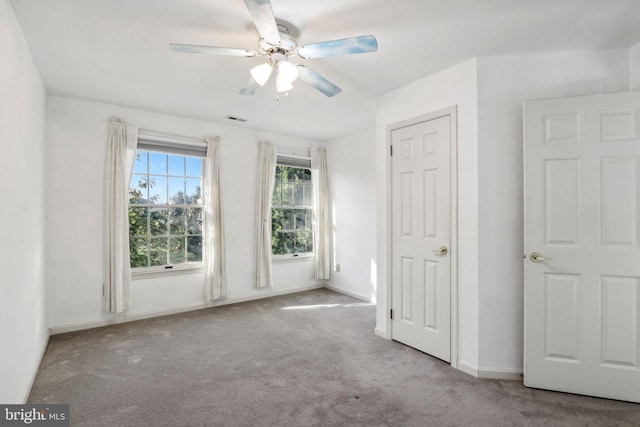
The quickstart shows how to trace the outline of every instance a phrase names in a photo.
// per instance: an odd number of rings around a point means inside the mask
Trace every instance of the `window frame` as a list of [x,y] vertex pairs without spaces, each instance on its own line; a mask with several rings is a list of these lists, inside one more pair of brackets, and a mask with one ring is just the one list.
[[[136,279],[155,277],[162,277],[179,274],[198,273],[204,271],[205,232],[204,227],[204,213],[206,200],[204,198],[204,186],[206,170],[205,164],[207,145],[205,141],[178,137],[139,135],[136,151],[136,158],[139,151],[162,154],[168,156],[178,156],[188,158],[200,158],[202,162],[200,178],[200,204],[191,204],[183,203],[178,205],[170,204],[168,198],[164,204],[155,204],[137,205],[149,209],[169,209],[173,207],[190,208],[198,208],[202,210],[202,227],[199,233],[193,235],[201,238],[202,259],[198,261],[187,261],[179,263],[154,266],[136,267],[131,266],[131,278]],[[160,174],[152,174],[148,166],[147,173],[143,174],[132,172],[129,184],[130,189],[135,175],[155,176]],[[187,238],[190,236],[187,229],[188,225],[184,222],[185,232],[181,237]],[[188,175],[185,164],[184,176],[179,176],[184,179],[196,178]],[[167,180],[171,177],[179,177],[169,173],[167,164],[166,176]],[[149,228],[148,222],[146,238],[150,239],[152,235]],[[127,208],[136,207],[128,202]],[[166,238],[171,239],[172,235],[167,233]],[[135,237],[130,234],[129,238]]]
[[[312,251],[288,254],[274,254],[272,244],[271,249],[272,261],[283,261],[299,259],[304,260],[314,259],[315,255],[315,245],[313,219],[314,215],[313,198],[313,186],[311,178],[308,185],[311,190],[311,203],[308,205],[304,205],[303,209],[310,210],[311,216],[311,226],[309,229],[312,241]],[[303,156],[284,154],[278,154],[276,162],[276,171],[278,166],[283,166],[300,169],[307,169],[311,173],[311,158],[308,156]],[[273,214],[273,209],[296,209],[296,205],[282,205],[284,204],[275,205],[272,197],[271,208]],[[274,181],[274,192],[277,184],[277,181]],[[292,195],[292,203],[296,196]],[[290,233],[296,233],[294,228]],[[298,209],[302,208],[301,205]]]

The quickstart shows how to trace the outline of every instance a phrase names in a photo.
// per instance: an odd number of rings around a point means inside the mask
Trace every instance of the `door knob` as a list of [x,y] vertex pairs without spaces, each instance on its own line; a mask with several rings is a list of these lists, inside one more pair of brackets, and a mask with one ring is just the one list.
[[539,262],[547,260],[539,253],[537,252],[532,252],[530,255],[531,262],[532,261],[537,263]]
[[439,249],[435,249],[432,251],[439,255],[445,255],[448,253],[448,249],[447,247],[443,245]]

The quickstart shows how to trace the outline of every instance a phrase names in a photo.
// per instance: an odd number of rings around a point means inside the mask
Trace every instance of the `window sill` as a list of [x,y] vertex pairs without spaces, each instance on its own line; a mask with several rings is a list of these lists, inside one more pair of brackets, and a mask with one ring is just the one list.
[[304,260],[309,261],[314,260],[315,255],[313,253],[309,254],[301,254],[296,256],[290,255],[276,255],[272,256],[272,261],[275,262],[293,261],[300,260]]
[[132,280],[142,280],[146,279],[180,275],[189,274],[196,274],[204,272],[203,264],[197,263],[198,264],[193,264],[177,266],[173,266],[173,268],[167,269],[163,267],[157,268],[159,267],[141,268],[132,270],[131,276]]

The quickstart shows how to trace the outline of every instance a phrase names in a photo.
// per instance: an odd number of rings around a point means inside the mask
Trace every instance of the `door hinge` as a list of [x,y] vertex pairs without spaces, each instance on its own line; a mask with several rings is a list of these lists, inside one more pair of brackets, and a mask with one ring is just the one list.
[[393,153],[393,146],[390,146],[390,154],[392,157]]
[[393,319],[393,309],[390,309],[390,319],[394,320]]

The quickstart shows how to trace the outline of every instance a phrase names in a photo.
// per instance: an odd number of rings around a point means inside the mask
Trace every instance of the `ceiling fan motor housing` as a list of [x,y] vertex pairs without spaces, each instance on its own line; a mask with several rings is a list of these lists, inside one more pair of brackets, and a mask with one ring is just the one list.
[[260,50],[263,54],[269,55],[271,53],[280,53],[284,52],[284,56],[290,56],[294,54],[298,46],[297,41],[286,32],[280,32],[280,42],[274,45],[269,43],[263,38],[259,39],[258,45]]

